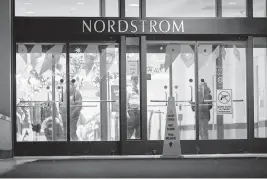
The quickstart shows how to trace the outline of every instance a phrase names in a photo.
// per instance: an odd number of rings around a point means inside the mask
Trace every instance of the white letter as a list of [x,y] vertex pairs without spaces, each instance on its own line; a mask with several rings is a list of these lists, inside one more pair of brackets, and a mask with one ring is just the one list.
[[[161,32],[165,32],[165,33],[169,31],[170,29],[170,25],[168,21],[166,20],[164,20],[159,23],[159,28]],[[162,24],[163,22],[167,22],[168,27],[166,31],[163,31],[162,28]]]
[[180,28],[182,28],[182,32],[184,32],[184,25],[182,20],[178,29],[177,25],[175,21],[173,21],[173,33],[174,31],[174,26],[176,29],[178,33],[180,30]]
[[[109,33],[111,28],[113,31],[114,32],[115,32],[114,27],[113,27],[115,23],[115,21],[113,20],[108,20],[108,31]],[[112,21],[112,25],[111,23]]]
[[[119,32],[125,32],[128,30],[128,25],[127,21],[123,20],[119,20],[118,24],[119,22]],[[126,26],[125,30],[123,31],[121,29],[121,22],[124,22]]]
[[144,22],[148,20],[140,20],[142,23],[142,32],[144,32]]
[[131,26],[135,28],[135,31],[130,31],[133,33],[137,32],[137,27],[134,23],[133,25],[133,22],[138,22],[136,20],[132,20],[131,22]]
[[[103,32],[105,29],[105,23],[101,20],[97,20],[96,22],[95,20],[94,27],[95,31],[99,33]],[[103,26],[102,30],[100,31],[98,31],[96,27],[97,27],[97,24],[98,22],[102,22]]]
[[151,20],[150,23],[150,31],[151,33],[153,28],[154,32],[157,32],[155,27],[157,23],[155,20]]
[[83,20],[83,32],[85,32],[85,26],[86,28],[90,33],[91,31],[91,20],[89,21],[90,23],[88,27],[87,23]]

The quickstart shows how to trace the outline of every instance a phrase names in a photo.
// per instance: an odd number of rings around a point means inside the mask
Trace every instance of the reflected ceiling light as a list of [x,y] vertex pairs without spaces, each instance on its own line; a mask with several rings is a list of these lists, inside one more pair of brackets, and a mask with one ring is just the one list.
[[139,7],[139,4],[129,4],[129,6],[134,7]]
[[25,12],[28,14],[33,14],[35,12],[29,11]]
[[76,4],[80,5],[84,5],[84,3],[83,2],[79,2]]
[[30,5],[33,4],[29,2],[25,2],[24,5]]
[[72,8],[69,10],[75,11],[76,9],[77,8]]

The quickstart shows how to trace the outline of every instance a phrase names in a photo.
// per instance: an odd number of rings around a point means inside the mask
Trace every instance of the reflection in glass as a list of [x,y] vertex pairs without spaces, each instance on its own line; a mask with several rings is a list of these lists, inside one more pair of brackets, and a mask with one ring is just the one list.
[[[246,95],[246,54],[245,43],[241,42],[227,42],[224,44],[200,44],[198,48],[198,56],[199,90],[199,123],[200,139],[206,140],[209,139],[247,139]],[[217,90],[223,90],[223,89],[232,91],[232,96],[228,98],[232,100],[232,109],[233,113],[227,114],[219,114],[217,110],[219,103],[220,95],[217,96]]]
[[80,1],[74,0],[39,0],[31,1],[19,0],[15,0],[15,16],[28,16],[59,17],[99,17],[100,15],[100,5],[99,0]]
[[266,128],[266,120],[267,112],[266,108],[267,96],[267,83],[266,79],[267,71],[267,46],[266,42],[267,42],[265,37],[255,37],[254,40],[253,56],[254,70],[253,68],[254,74],[254,130],[255,128],[254,136],[257,138],[265,138],[267,137]]
[[106,17],[119,17],[119,0],[105,0],[106,12]]
[[[199,104],[199,138],[202,140],[208,140],[209,138],[209,132],[208,134],[209,128],[209,124],[211,117],[210,113],[213,106],[211,91],[210,87],[208,85],[203,78],[199,84],[198,90]],[[192,108],[194,112],[195,110],[195,105],[192,105]]]
[[266,17],[266,0],[253,0],[253,17]]
[[126,54],[126,61],[127,88],[126,87],[127,97],[126,104],[127,110],[127,139],[140,139],[140,80],[139,82],[140,71],[139,40],[139,38],[135,38],[129,37],[126,40],[127,49]]
[[111,44],[71,44],[70,47],[70,119],[70,133],[71,141],[110,141],[119,140],[119,76],[118,49],[116,44],[109,43]]
[[216,16],[215,5],[215,0],[163,0],[165,1],[159,0],[146,0],[146,13],[147,17],[214,17]]
[[139,13],[140,9],[139,0],[125,0],[125,13],[126,17],[139,17]]
[[170,89],[169,82],[170,78],[169,73],[169,67],[167,58],[173,57],[172,67],[173,91],[173,95],[176,100],[176,110],[179,128],[180,128],[180,136],[181,140],[194,140],[196,132],[195,129],[195,112],[191,109],[191,104],[194,100],[194,68],[194,45],[188,44],[182,44],[171,42],[165,42],[149,41],[147,48],[147,73],[149,77],[147,83],[147,87],[148,121],[148,140],[164,140],[165,128],[166,123],[167,101],[170,94]]
[[17,108],[16,113],[17,121],[16,119],[17,133],[17,141],[21,142],[32,141],[59,141],[66,140],[64,126],[60,112],[62,93],[62,89],[65,89],[66,61],[65,46],[62,44],[40,44],[17,44],[16,65],[16,84]]
[[244,0],[222,0],[222,17],[244,17],[248,16],[246,14],[246,2],[248,1]]

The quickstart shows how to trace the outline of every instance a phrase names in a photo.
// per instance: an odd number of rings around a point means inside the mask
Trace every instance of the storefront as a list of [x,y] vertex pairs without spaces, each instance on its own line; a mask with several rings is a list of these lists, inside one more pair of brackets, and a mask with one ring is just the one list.
[[35,3],[15,0],[14,35],[13,41],[14,55],[12,68],[15,72],[12,84],[13,90],[13,116],[17,117],[13,126],[14,156],[43,155],[161,155],[165,131],[167,100],[169,96],[174,96],[181,139],[182,154],[252,153],[267,153],[267,84],[266,78],[267,66],[267,37],[266,1],[238,0],[234,1],[220,0],[203,0],[196,3],[189,0],[177,3],[170,1],[168,6],[159,0],[142,0],[138,1],[122,0],[102,0],[74,2],[66,0],[66,7],[71,2],[78,6],[72,6],[72,14],[59,14],[64,12],[55,1],[50,13],[40,10],[46,4],[39,4],[39,11],[27,11],[25,16],[15,3],[31,6]]

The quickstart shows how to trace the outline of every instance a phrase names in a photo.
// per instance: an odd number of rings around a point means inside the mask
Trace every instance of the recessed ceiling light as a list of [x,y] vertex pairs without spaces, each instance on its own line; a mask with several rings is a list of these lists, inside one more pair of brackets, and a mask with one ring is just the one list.
[[129,4],[129,6],[134,7],[139,7],[139,4]]
[[33,14],[35,12],[29,11],[25,12],[28,14]]
[[80,5],[84,5],[84,3],[83,2],[79,2],[76,4]]
[[228,4],[234,5],[237,3],[235,2],[231,2]]

